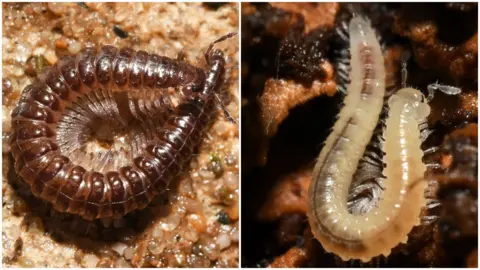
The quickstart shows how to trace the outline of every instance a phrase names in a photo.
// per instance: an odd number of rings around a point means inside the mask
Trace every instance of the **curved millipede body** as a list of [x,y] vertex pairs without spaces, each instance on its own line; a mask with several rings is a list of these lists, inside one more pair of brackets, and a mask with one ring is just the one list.
[[356,17],[350,21],[350,29],[352,60],[352,72],[344,107],[341,111],[338,119],[319,157],[313,173],[309,194],[309,206],[308,215],[313,234],[320,242],[326,251],[335,253],[344,260],[355,259],[367,261],[378,255],[389,255],[392,248],[401,242],[405,242],[412,227],[420,223],[419,216],[421,208],[425,205],[424,195],[425,183],[423,179],[426,168],[422,162],[421,137],[419,126],[429,114],[429,106],[422,102],[423,96],[419,91],[412,89],[402,89],[388,99],[389,108],[384,135],[384,149],[386,153],[383,160],[386,166],[382,173],[385,177],[383,195],[377,207],[362,215],[354,215],[348,211],[349,188],[356,170],[370,140],[377,124],[382,107],[385,90],[385,78],[384,63],[379,43],[369,25],[362,18]]
[[[223,82],[225,70],[225,60],[222,52],[212,48],[213,44],[234,35],[230,34],[212,43],[206,54],[208,67],[207,71],[180,61],[141,51],[104,46],[98,50],[88,48],[80,54],[63,58],[54,66],[44,71],[35,82],[25,88],[17,106],[12,113],[13,132],[10,140],[17,173],[29,184],[34,195],[51,203],[57,211],[77,214],[88,220],[111,217],[115,218],[120,217],[134,210],[145,208],[155,195],[165,190],[170,182],[181,170],[202,138],[206,128],[216,111],[215,95]],[[69,114],[70,119],[82,118],[82,111],[78,108],[83,99],[99,100],[112,100],[101,98],[115,93],[127,93],[132,96],[142,96],[141,92],[149,92],[160,91],[152,101],[133,101],[129,98],[130,113],[140,120],[160,112],[171,111],[164,125],[155,129],[155,137],[143,144],[138,154],[132,156],[131,162],[110,171],[92,170],[75,163],[69,156],[62,152],[62,146],[58,141],[57,129],[66,116],[64,114],[74,106],[77,113]],[[177,107],[165,101],[165,92],[168,87],[181,87],[184,94]],[[84,102],[97,110],[108,107]]]

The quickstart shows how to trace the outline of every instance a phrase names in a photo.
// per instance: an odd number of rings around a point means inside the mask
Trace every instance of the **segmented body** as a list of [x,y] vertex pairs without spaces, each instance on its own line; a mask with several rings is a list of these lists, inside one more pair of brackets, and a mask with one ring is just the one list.
[[[155,195],[166,190],[169,183],[182,169],[201,140],[208,124],[215,112],[214,94],[223,82],[225,60],[221,52],[210,47],[207,54],[208,72],[199,68],[180,61],[141,51],[104,46],[100,50],[88,49],[80,54],[63,58],[54,66],[45,70],[35,82],[25,88],[17,106],[12,113],[12,126],[11,147],[17,173],[29,184],[34,195],[51,203],[56,210],[79,215],[88,220],[111,217],[115,218],[120,217],[134,210],[145,208]],[[161,91],[153,102],[146,102],[148,106],[137,106],[137,117],[141,118],[164,109],[173,111],[168,117],[164,126],[157,130],[156,140],[149,142],[140,154],[133,158],[133,162],[114,171],[101,172],[87,169],[72,162],[70,158],[63,154],[57,142],[57,128],[64,112],[80,98],[99,89],[108,89],[112,91],[127,91],[134,94],[136,90],[151,91],[169,87],[182,87],[184,96],[179,105],[175,107],[162,99],[165,93]],[[214,43],[231,36],[227,35]]]
[[[349,190],[359,163],[374,132],[383,104],[385,73],[380,46],[368,24],[357,16],[350,23],[352,76],[344,106],[330,136],[328,138],[315,167],[309,193],[309,206],[308,215],[313,234],[320,242],[326,251],[335,253],[344,260],[357,259],[368,261],[373,257],[383,254],[388,255],[393,247],[407,240],[407,235],[415,224],[419,224],[420,209],[425,205],[424,194],[425,184],[422,180],[426,167],[422,162],[421,137],[419,125],[423,123],[430,109],[422,100],[423,96],[419,91],[412,89],[402,89],[389,99],[389,115],[386,122],[384,149],[386,155],[382,158],[387,167],[382,171],[385,176],[383,196],[376,207],[361,215],[354,215],[348,211]],[[362,51],[357,48],[362,46],[369,48]]]

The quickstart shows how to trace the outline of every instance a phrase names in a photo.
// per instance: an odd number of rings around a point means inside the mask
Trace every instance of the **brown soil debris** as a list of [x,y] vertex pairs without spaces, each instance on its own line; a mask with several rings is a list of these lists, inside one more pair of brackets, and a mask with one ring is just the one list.
[[[335,86],[333,79],[333,68],[326,58],[324,42],[328,37],[334,22],[334,14],[338,4],[325,3],[313,4],[316,8],[307,10],[303,4],[292,3],[286,4],[291,9],[296,9],[300,13],[293,13],[273,5],[263,3],[255,4],[243,3],[242,8],[242,46],[243,50],[242,67],[242,101],[244,116],[242,121],[246,127],[247,132],[244,136],[243,145],[253,149],[261,149],[253,157],[248,156],[253,151],[245,151],[246,155],[244,159],[246,167],[265,164],[268,150],[268,138],[275,134],[279,125],[288,115],[292,108],[325,93],[335,94]],[[302,14],[306,14],[310,11],[314,12],[309,18],[316,17],[320,19],[315,22],[316,30],[310,31],[313,24],[306,23]],[[319,10],[328,10],[332,16],[322,17],[312,15]]]
[[432,111],[429,117],[429,124],[433,126],[435,123],[439,122],[446,126],[457,126],[478,119],[478,93],[471,91],[466,91],[455,97],[445,95],[438,93],[430,104]]
[[[435,194],[437,199],[441,204],[437,207],[429,210],[428,214],[438,217],[436,221],[433,225],[433,237],[432,242],[435,246],[436,255],[433,259],[442,261],[444,265],[466,264],[470,264],[469,259],[477,253],[478,237],[478,174],[478,150],[477,146],[478,140],[478,124],[468,124],[462,128],[455,130],[446,136],[441,148],[444,158],[441,160],[449,160],[443,164],[447,169],[445,173],[434,174],[433,176],[437,184]],[[439,256],[444,253],[446,256]]]
[[[314,81],[311,87],[305,87],[304,85],[291,81],[270,79],[266,82],[263,95],[261,96],[259,100],[261,108],[261,120],[266,131],[266,136],[273,136],[277,133],[278,126],[288,115],[290,110],[318,96],[323,95],[333,96],[336,92],[336,84],[332,79],[325,82]],[[331,70],[332,70],[330,65],[326,64]]]
[[472,145],[475,145],[477,140],[478,140],[478,124],[474,124],[472,123],[464,126],[463,128],[455,130],[455,131],[451,133],[451,136],[455,136],[453,137],[460,136],[469,137],[472,141]]
[[478,159],[477,155],[478,151],[477,144],[478,146],[478,124],[471,123],[464,126],[463,128],[455,130],[450,134],[446,136],[441,148],[444,156],[448,156],[449,162],[444,165],[448,165],[448,173],[437,178],[441,188],[444,185],[448,185],[452,183],[457,183],[470,189],[475,195],[477,194],[478,178],[477,172],[478,164]]
[[311,180],[311,170],[307,169],[287,176],[278,182],[267,197],[265,204],[261,208],[258,213],[258,219],[266,221],[274,221],[285,215],[293,214],[297,213],[306,214],[307,210],[308,187],[309,187]]
[[247,3],[243,2],[241,11],[243,16],[242,24],[251,27],[253,31],[249,31],[245,33],[242,33],[242,39],[247,41],[251,44],[262,42],[261,37],[266,34],[279,38],[284,38],[291,26],[298,23],[298,18],[295,16],[280,9],[274,8],[270,5],[254,5],[251,3]]
[[280,2],[271,3],[273,7],[281,9],[288,12],[301,14],[304,17],[306,24],[305,32],[309,32],[314,29],[320,26],[324,26],[333,27],[335,19],[335,15],[337,14],[339,7],[339,3],[294,3]]
[[478,249],[474,249],[469,255],[467,259],[466,267],[471,268],[478,268]]
[[396,18],[393,29],[397,33],[412,40],[412,45],[417,62],[423,69],[430,69],[449,74],[455,80],[459,80],[470,79],[477,80],[478,71],[477,67],[478,55],[478,33],[476,27],[470,24],[472,20],[477,21],[477,13],[476,8],[468,11],[459,11],[452,9],[447,9],[439,4],[434,5],[430,4],[417,4],[413,5],[403,5]]
[[297,214],[286,214],[280,217],[277,233],[277,240],[280,246],[286,246],[297,245],[301,244],[303,240],[299,236],[303,231],[306,224],[306,217],[305,213],[301,213]]
[[271,268],[295,268],[300,267],[305,263],[307,259],[306,252],[303,248],[294,247],[290,249],[286,252],[286,253],[276,258],[275,259],[268,267]]

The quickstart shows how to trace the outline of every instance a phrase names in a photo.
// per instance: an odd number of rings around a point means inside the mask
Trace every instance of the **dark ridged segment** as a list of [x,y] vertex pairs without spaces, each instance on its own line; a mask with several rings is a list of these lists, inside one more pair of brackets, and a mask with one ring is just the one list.
[[96,82],[96,76],[95,72],[96,68],[95,63],[95,50],[88,48],[87,50],[80,54],[77,58],[78,63],[77,64],[79,76],[81,81],[83,85],[88,87],[92,90],[95,86]]
[[80,91],[81,83],[81,79],[80,79],[78,70],[76,67],[76,57],[74,56],[66,56],[61,59],[57,65],[57,67],[60,71],[64,79],[67,86],[73,91],[78,92]]
[[159,164],[156,159],[151,157],[147,155],[143,156],[141,156],[134,159],[134,163],[136,167],[140,170],[150,179],[158,179],[161,175]]
[[98,203],[103,199],[104,185],[104,175],[100,173],[96,172],[92,172],[87,174],[86,178],[89,178],[90,186],[89,194],[87,195],[86,200],[85,210],[84,217],[87,219],[95,219],[99,217],[100,208],[103,206]]
[[122,87],[126,86],[128,82],[128,78],[129,76],[130,70],[129,66],[131,61],[131,57],[135,54],[133,50],[129,48],[124,48],[126,49],[121,49],[118,54],[114,69],[113,70],[114,81],[117,86]]
[[129,181],[121,171],[121,168],[120,171],[119,177],[123,187],[124,191],[124,199],[121,203],[123,204],[125,213],[127,213],[137,209],[136,207],[134,194],[132,189],[131,184]]
[[160,66],[161,61],[161,57],[157,55],[150,55],[147,61],[145,66],[144,79],[144,85],[149,88],[155,88],[158,80],[158,76],[159,72],[157,70]]
[[44,169],[38,174],[35,182],[43,182],[44,186],[40,196],[48,201],[54,201],[56,200],[59,189],[64,185],[65,181],[61,176],[57,178],[57,176],[65,167],[69,163],[69,159],[63,156],[59,155],[54,157]]
[[[12,113],[12,122],[13,132],[10,140],[15,163],[15,170],[29,184],[34,195],[53,204],[55,210],[76,214],[88,220],[110,217],[118,218],[134,210],[146,207],[155,195],[166,190],[174,177],[180,172],[190,158],[195,148],[199,143],[206,128],[216,111],[213,96],[223,81],[225,59],[220,51],[209,48],[207,61],[209,65],[208,75],[201,69],[186,63],[142,51],[135,52],[131,49],[118,49],[112,46],[105,46],[98,50],[89,48],[77,55],[63,57],[55,66],[45,68],[34,83],[25,88],[17,106]],[[65,109],[80,96],[95,90],[98,86],[115,87],[120,89],[182,87],[191,90],[177,106],[169,116],[164,127],[159,127],[156,141],[150,143],[141,155],[134,158],[131,165],[122,167],[118,170],[104,173],[89,171],[75,164],[67,157],[63,155],[55,140],[57,126]],[[154,103],[145,104],[145,109],[154,112],[160,104],[169,106],[161,95]]]
[[103,196],[100,202],[98,203],[103,207],[100,207],[100,211],[98,215],[100,217],[108,217],[112,216],[112,203],[111,205],[112,199],[112,191],[111,184],[108,179],[106,175],[103,178]]
[[59,100],[57,95],[56,95],[50,91],[49,90],[48,86],[44,84],[39,84],[37,88],[30,92],[30,98],[32,98],[32,100],[36,101],[43,105],[48,107],[55,111],[59,111],[61,109],[60,104],[60,100]]
[[62,212],[68,211],[70,205],[71,199],[78,189],[81,180],[81,176],[75,175],[80,171],[86,172],[85,170],[78,166],[74,166],[69,162],[69,166],[63,170],[65,174],[64,183],[62,187],[59,190],[57,199],[54,205],[55,209]]
[[53,92],[58,95],[58,97],[62,99],[63,100],[68,101],[70,98],[70,92],[63,78],[60,73],[55,69],[57,68],[48,68],[48,71],[45,72],[45,77],[41,76],[39,77],[42,82],[43,80],[46,84],[51,90]]
[[148,59],[148,54],[144,51],[138,51],[135,55],[132,60],[132,63],[130,67],[130,87],[135,88],[139,88],[143,83],[143,74],[145,73],[145,69],[146,63]]
[[39,172],[43,172],[44,169],[53,161],[57,154],[51,152],[40,158],[34,161],[29,162],[28,166],[18,161],[20,169],[19,173],[31,186],[31,190],[34,195],[39,196],[43,191],[45,184],[46,183],[38,178],[42,177]]
[[[157,170],[159,170],[160,176],[156,178],[157,180],[153,182],[152,187],[157,190],[163,190],[167,188],[169,181],[165,176],[164,178],[165,170],[160,169],[168,167],[169,158],[166,156],[171,155],[166,145],[161,146],[161,147],[153,145],[148,145],[145,149],[146,155],[144,156],[150,159]],[[160,154],[154,154],[159,151],[163,151],[167,155],[162,155]]]
[[122,216],[126,213],[124,204],[123,203],[126,199],[126,193],[125,188],[121,179],[118,172],[109,172],[107,173],[106,174],[106,178],[109,183],[110,183],[111,189],[111,206],[112,216],[114,217],[118,217]]
[[95,61],[97,80],[100,84],[104,85],[108,85],[112,79],[112,69],[115,56],[117,49],[111,46],[103,46],[100,50]]
[[131,166],[127,166],[120,169],[121,174],[127,179],[130,184],[130,188],[133,196],[140,194],[145,188],[146,188],[139,173],[132,167]]
[[21,155],[24,161],[27,162],[32,161],[39,158],[49,152],[52,151],[58,150],[58,146],[50,140],[47,140],[43,142],[45,143],[35,145],[31,148],[22,152]]
[[146,151],[157,159],[159,164],[161,168],[168,167],[171,162],[170,162],[174,157],[172,151],[173,153],[173,151],[170,145],[166,144],[161,144],[163,145],[151,145],[147,146]]
[[181,137],[182,133],[180,132],[183,131],[179,128],[175,129],[174,129],[166,131],[161,138],[162,139],[166,142],[169,143],[173,150],[176,151],[180,150],[183,144],[183,138]]
[[72,197],[72,201],[70,204],[70,208],[72,208],[74,213],[75,213],[87,219],[91,219],[90,216],[86,216],[86,211],[87,199],[92,189],[91,172],[86,172],[83,176],[82,181],[81,181],[78,189],[74,196]]
[[36,138],[47,137],[52,137],[56,134],[55,133],[51,128],[49,125],[44,122],[26,122],[18,128],[17,131],[12,134],[13,138],[14,136],[16,140],[27,140]]
[[[11,145],[11,151],[12,155],[21,155],[24,151],[28,151],[33,148],[39,145],[47,143],[51,139],[43,137],[38,138],[30,139],[22,141],[17,141],[17,143]],[[30,163],[35,161],[26,161],[29,162]],[[23,158],[22,161],[25,161]]]
[[12,113],[12,117],[18,116],[22,116],[26,118],[34,120],[43,121],[47,123],[53,123],[55,122],[55,118],[52,111],[47,107],[41,105],[35,102],[23,102],[17,106]]
[[74,166],[69,172],[66,177],[67,184],[62,188],[61,192],[69,197],[70,201],[66,210],[67,212],[74,213],[78,213],[78,209],[81,204],[81,202],[73,200],[78,192],[83,181],[86,171],[83,167],[79,166]]

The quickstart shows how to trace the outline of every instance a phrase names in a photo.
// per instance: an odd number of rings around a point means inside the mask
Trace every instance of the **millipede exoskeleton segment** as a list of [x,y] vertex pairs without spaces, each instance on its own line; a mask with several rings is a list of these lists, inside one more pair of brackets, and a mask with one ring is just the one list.
[[[214,44],[234,35],[229,34],[212,43],[206,54],[207,71],[182,61],[127,48],[119,49],[112,46],[105,46],[97,50],[90,48],[79,54],[62,58],[55,66],[45,69],[33,83],[25,88],[17,106],[12,113],[13,132],[10,141],[16,172],[29,184],[33,195],[51,203],[56,210],[79,215],[88,220],[111,217],[118,218],[134,210],[146,207],[155,195],[166,190],[170,182],[183,168],[192,155],[216,111],[215,95],[223,82],[226,61],[222,52],[212,48]],[[87,142],[93,137],[107,145],[106,150],[89,153]],[[173,105],[168,90],[169,86],[180,90],[178,105]],[[111,130],[122,138],[123,144],[113,146]]]

